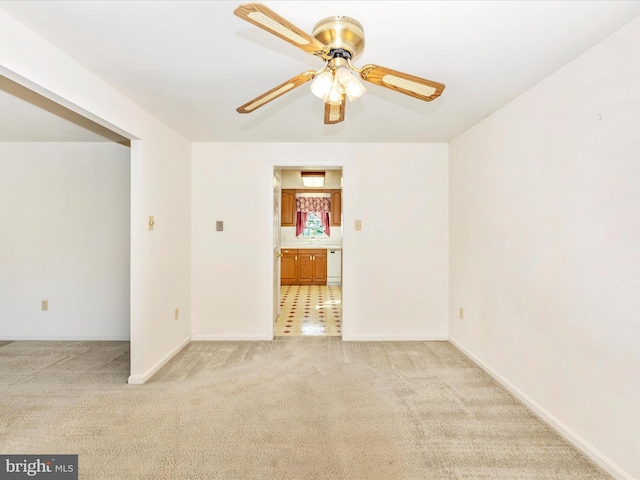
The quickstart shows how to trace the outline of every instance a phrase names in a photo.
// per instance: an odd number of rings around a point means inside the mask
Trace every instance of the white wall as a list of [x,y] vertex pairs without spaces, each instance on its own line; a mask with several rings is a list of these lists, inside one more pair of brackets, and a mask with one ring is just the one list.
[[[128,340],[130,336],[129,314],[130,196],[130,148],[113,143],[0,143],[0,266],[0,339],[82,340]],[[41,300],[49,300],[49,311],[41,311]]]
[[[444,144],[343,144],[331,149],[331,159],[322,146],[310,144],[225,144],[195,143],[192,152],[192,307],[194,338],[207,339],[231,338],[240,339],[269,338],[271,319],[271,230],[272,206],[271,177],[274,166],[294,166],[304,157],[306,165],[342,166],[344,178],[343,201],[343,338],[347,340],[422,339],[447,339],[448,290],[448,146]],[[224,220],[225,232],[215,232],[215,220]],[[363,221],[363,231],[355,232],[353,226],[355,218]]]
[[[83,67],[70,57],[37,35],[0,9],[0,74],[47,97],[76,112],[131,139],[131,371],[130,382],[139,383],[147,379],[190,339],[190,183],[191,179],[190,142]],[[147,231],[147,218],[150,214],[156,218],[155,231]],[[174,321],[174,308],[180,308],[180,320]]]
[[[640,246],[640,19],[628,25],[455,140],[450,144],[451,268],[450,337],[602,465],[619,478],[640,478]],[[458,307],[464,307],[464,320],[458,319]]]

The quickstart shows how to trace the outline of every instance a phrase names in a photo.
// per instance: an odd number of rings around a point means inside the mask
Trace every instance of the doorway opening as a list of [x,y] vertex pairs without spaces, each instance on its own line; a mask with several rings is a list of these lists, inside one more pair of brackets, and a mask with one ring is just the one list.
[[[343,217],[342,213],[343,171],[341,167],[274,167],[273,247],[274,257],[274,299],[273,332],[275,337],[308,336],[342,336],[342,268],[343,246]],[[305,187],[302,181],[303,171],[324,172],[324,184],[320,187]]]
[[[0,255],[0,264],[4,266],[0,281],[4,286],[0,295],[0,317],[10,319],[0,330],[0,349],[20,366],[20,377],[31,376],[36,370],[41,377],[55,379],[63,375],[83,377],[93,368],[98,373],[111,372],[118,382],[125,383],[130,373],[131,204],[132,161],[130,140],[4,76],[0,75],[0,110],[8,114],[0,119],[0,177],[2,204],[7,206],[3,215],[6,249]],[[16,371],[2,371],[0,374],[14,375]]]

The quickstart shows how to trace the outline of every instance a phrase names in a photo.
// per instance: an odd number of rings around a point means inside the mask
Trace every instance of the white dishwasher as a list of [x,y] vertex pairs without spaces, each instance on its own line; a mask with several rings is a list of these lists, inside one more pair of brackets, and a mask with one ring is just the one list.
[[341,285],[341,272],[342,268],[341,253],[341,249],[335,249],[327,248],[327,285]]

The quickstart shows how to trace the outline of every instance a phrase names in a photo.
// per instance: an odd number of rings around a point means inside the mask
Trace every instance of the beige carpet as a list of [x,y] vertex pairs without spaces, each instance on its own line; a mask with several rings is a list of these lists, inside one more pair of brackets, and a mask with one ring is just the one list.
[[282,337],[272,342],[192,342],[145,386],[126,386],[128,363],[126,343],[52,342],[14,342],[0,345],[0,453],[79,454],[80,479],[365,479],[488,479],[605,479],[609,477],[536,417],[447,342],[412,342],[346,343],[335,337]]

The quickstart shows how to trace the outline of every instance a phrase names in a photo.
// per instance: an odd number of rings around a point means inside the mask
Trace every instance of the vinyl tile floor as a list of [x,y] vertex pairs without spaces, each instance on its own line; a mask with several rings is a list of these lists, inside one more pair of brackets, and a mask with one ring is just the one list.
[[281,290],[281,312],[274,325],[274,336],[341,336],[342,307],[341,298],[341,286],[337,285],[282,285]]

